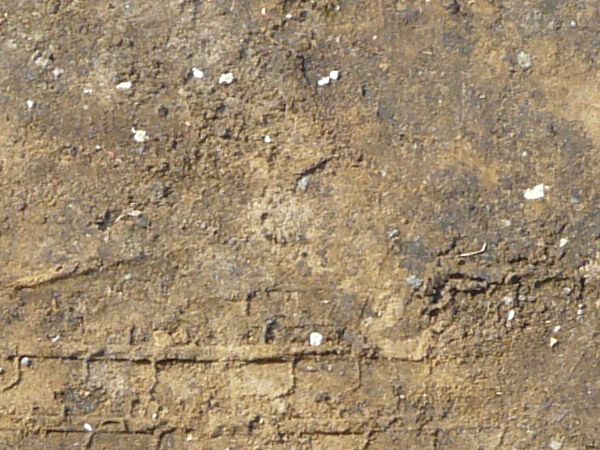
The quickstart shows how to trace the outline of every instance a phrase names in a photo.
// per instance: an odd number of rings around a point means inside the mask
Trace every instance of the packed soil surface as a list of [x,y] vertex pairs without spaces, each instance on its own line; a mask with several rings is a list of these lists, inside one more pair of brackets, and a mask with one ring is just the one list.
[[600,1],[588,0],[0,0],[0,449],[185,450],[208,449],[535,449],[600,449]]

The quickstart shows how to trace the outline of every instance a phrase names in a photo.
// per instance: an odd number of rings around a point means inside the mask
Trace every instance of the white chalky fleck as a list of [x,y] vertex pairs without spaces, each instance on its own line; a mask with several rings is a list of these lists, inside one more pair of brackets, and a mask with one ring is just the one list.
[[310,175],[306,175],[298,180],[297,185],[298,189],[302,190],[300,191],[305,191],[308,189],[310,182]]
[[230,71],[229,73],[225,73],[220,76],[219,80],[219,84],[221,84],[230,85],[234,80],[234,76]]
[[32,109],[34,107],[35,103],[33,100],[27,100],[26,102],[28,109]]
[[53,71],[53,76],[56,78],[58,78],[64,74],[64,70],[61,68],[55,68]]
[[558,343],[558,339],[551,337],[549,341],[549,344],[551,348],[555,347]]
[[131,131],[134,135],[134,140],[137,142],[141,143],[145,142],[148,138],[147,133],[145,130],[137,130],[134,128],[132,128]]
[[569,241],[567,238],[561,238],[559,242],[559,247],[561,247],[561,248],[567,245]]
[[86,432],[93,432],[93,428],[91,424],[87,423],[84,423],[83,427]]
[[545,185],[543,184],[539,184],[531,188],[529,188],[524,191],[524,198],[527,200],[534,200],[543,199],[545,195]]
[[323,343],[324,339],[323,335],[317,332],[311,332],[309,338],[309,342],[311,346],[319,346]]
[[268,135],[267,134],[264,138],[264,142],[268,144],[272,143],[273,142],[271,137]]
[[511,321],[515,319],[516,314],[515,310],[510,310],[508,313],[507,317],[507,321]]
[[532,67],[533,63],[531,55],[523,51],[520,51],[517,55],[517,62],[519,66],[523,69],[528,69]]
[[550,450],[561,450],[562,446],[562,443],[559,441],[552,439],[549,444],[549,446]]
[[511,296],[507,295],[501,299],[504,304],[504,305],[508,306],[512,306],[514,303],[514,298]]
[[337,70],[332,70],[329,75],[329,78],[334,81],[339,79],[340,72]]
[[194,78],[199,79],[203,79],[205,75],[203,71],[200,69],[194,67],[193,69],[192,67],[192,74]]
[[124,82],[119,83],[116,85],[116,89],[121,90],[128,90],[132,88],[132,82],[128,81],[124,81]]
[[30,358],[25,356],[26,357],[21,358],[20,362],[22,366],[29,367],[32,365],[32,362]]
[[317,82],[318,86],[320,86],[320,87],[328,85],[330,82],[330,77],[328,76],[320,78]]

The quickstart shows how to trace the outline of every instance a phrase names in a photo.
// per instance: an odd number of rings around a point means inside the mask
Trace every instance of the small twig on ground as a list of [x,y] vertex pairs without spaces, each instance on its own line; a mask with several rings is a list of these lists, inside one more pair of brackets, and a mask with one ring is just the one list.
[[472,252],[462,253],[458,255],[458,256],[462,258],[469,257],[477,255],[484,253],[487,249],[487,242],[485,242],[480,250],[479,250]]

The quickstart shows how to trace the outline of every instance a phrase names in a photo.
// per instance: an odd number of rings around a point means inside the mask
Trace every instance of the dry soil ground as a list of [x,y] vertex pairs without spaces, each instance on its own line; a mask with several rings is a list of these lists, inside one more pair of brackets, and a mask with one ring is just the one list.
[[[600,2],[596,0],[128,0],[1,0],[0,13],[0,449],[174,449],[600,449],[600,183]],[[526,200],[524,190],[544,184],[544,199]],[[311,332],[324,336],[321,345],[309,345]],[[234,75],[232,84],[218,83],[226,72]],[[334,69],[339,79],[318,83]]]

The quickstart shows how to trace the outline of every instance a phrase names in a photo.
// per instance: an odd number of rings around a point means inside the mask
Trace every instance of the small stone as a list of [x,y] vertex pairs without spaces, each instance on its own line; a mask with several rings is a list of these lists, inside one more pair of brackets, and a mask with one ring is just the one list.
[[324,339],[323,335],[317,332],[311,332],[309,336],[309,342],[311,346],[319,346],[323,343]]
[[567,245],[569,241],[567,238],[561,238],[559,242],[559,247],[561,247],[561,248]]
[[520,51],[517,55],[517,62],[520,67],[525,70],[529,69],[532,67],[533,63],[531,55],[523,51]]
[[561,326],[559,325],[557,325],[553,327],[552,331],[553,333],[557,333],[561,330]]
[[561,450],[562,446],[562,444],[561,442],[554,439],[552,439],[549,444],[549,449],[552,450]]
[[306,175],[298,180],[297,184],[297,188],[302,191],[306,191],[308,189],[310,182],[310,175]]
[[527,200],[534,200],[543,199],[545,195],[545,185],[543,184],[539,184],[529,189],[524,190],[524,198]]
[[21,358],[20,362],[22,366],[27,367],[31,367],[32,363],[32,360],[28,357],[24,356],[26,357]]
[[265,135],[267,136],[264,136],[264,142],[267,144],[271,144],[273,142],[271,137],[269,135]]
[[388,231],[387,235],[388,239],[392,240],[397,238],[400,236],[400,232],[399,229],[396,228],[389,231]]
[[514,298],[511,296],[506,296],[501,299],[504,305],[508,306],[512,306],[514,303]]
[[415,289],[417,289],[421,288],[424,282],[423,280],[414,275],[410,275],[406,280],[409,285]]
[[219,84],[223,84],[228,85],[232,84],[234,81],[234,76],[230,71],[229,73],[225,73],[220,76],[219,80]]
[[147,140],[148,140],[147,132],[144,130],[137,130],[134,128],[132,128],[131,131],[134,135],[134,139],[136,142],[143,143]]
[[27,99],[26,104],[28,108],[28,109],[32,109],[35,105],[35,102],[32,100],[28,100]]
[[332,70],[329,74],[329,78],[332,80],[336,81],[339,79],[340,73],[338,70]]
[[56,79],[63,75],[65,71],[61,68],[55,68],[52,73],[53,73],[54,78]]
[[193,69],[192,67],[192,74],[195,79],[203,79],[205,75],[203,71],[200,69],[194,67]]
[[47,56],[41,55],[43,56],[38,57],[34,60],[34,64],[37,65],[37,66],[45,69],[49,64],[51,60],[51,58]]
[[558,343],[559,342],[557,338],[551,337],[549,341],[549,346],[552,348],[554,348]]
[[507,321],[509,322],[515,319],[516,314],[515,310],[510,310],[508,313],[507,317]]
[[91,424],[87,423],[84,423],[83,427],[86,432],[93,432],[93,428]]
[[330,82],[330,77],[328,76],[324,77],[323,77],[318,80],[317,83],[318,86],[321,87],[328,85]]
[[117,90],[128,90],[132,88],[132,82],[128,81],[124,81],[117,84],[116,87]]
[[0,368],[0,375],[4,374],[5,370],[1,367]]

